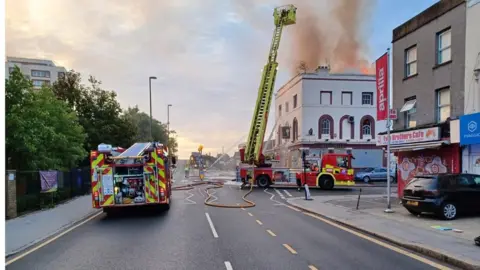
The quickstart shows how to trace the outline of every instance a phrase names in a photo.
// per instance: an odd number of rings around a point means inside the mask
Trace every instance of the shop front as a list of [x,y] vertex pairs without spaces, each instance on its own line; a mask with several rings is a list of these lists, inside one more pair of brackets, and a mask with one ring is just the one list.
[[[392,131],[390,137],[390,148],[397,158],[398,166],[397,174],[398,190],[398,198],[402,197],[404,188],[409,181],[418,175],[445,173],[458,173],[460,170],[460,149],[459,144],[450,142],[450,127],[449,123],[439,125],[402,131]],[[386,134],[379,134],[377,137],[377,145],[386,148],[388,138]]]
[[480,113],[475,113],[466,115],[460,117],[460,144],[463,148],[462,167],[463,172],[478,174],[480,175]]

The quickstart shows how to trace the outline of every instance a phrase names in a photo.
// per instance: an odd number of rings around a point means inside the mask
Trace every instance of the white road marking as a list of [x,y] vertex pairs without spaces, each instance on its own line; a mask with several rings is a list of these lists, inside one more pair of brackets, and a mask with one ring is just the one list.
[[278,190],[276,189],[274,189],[277,194],[283,199],[285,199],[284,195]]
[[206,217],[212,231],[214,238],[218,238],[218,235],[211,219],[208,213],[205,213]]
[[189,192],[191,191],[190,190],[186,190],[185,193],[186,194],[190,195],[184,199],[187,202],[184,204],[196,204],[196,202],[190,199],[190,198],[194,196],[194,194]]
[[227,270],[233,270],[233,268],[230,262],[228,261],[223,262],[225,263],[225,266]]
[[287,191],[288,190],[283,190],[285,194],[286,194],[290,197],[292,197],[294,196]]
[[[208,191],[206,192],[209,193],[213,199],[213,200],[208,201],[210,202],[214,202],[218,200],[218,197],[214,196],[215,193],[216,195],[216,191],[215,189],[211,189]],[[210,190],[214,191],[212,192],[214,193],[210,193]]]
[[273,205],[280,205],[284,206],[285,204],[273,199],[275,196],[273,193],[267,192],[268,189],[266,189],[263,191],[267,194],[271,195],[270,200],[276,203],[276,204]]

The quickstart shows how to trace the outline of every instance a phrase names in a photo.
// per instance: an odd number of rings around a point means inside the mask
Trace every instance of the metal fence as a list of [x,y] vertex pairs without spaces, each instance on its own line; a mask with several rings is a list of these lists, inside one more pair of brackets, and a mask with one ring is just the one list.
[[67,171],[58,171],[58,188],[56,192],[48,193],[41,193],[41,186],[40,175],[39,171],[16,171],[16,177],[17,212],[20,214],[45,208],[52,207],[57,204],[61,203],[74,197],[90,193],[91,182],[90,181],[90,168],[78,168]]

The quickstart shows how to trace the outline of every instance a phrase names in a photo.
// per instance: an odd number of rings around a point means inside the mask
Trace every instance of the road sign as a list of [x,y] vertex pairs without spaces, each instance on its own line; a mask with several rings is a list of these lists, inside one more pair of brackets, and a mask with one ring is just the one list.
[[396,109],[390,109],[390,119],[392,120],[396,120],[398,118],[397,111]]

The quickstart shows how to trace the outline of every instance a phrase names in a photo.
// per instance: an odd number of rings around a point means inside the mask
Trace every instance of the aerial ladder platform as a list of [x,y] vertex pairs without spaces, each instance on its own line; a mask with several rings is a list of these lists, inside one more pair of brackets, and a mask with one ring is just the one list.
[[278,68],[277,57],[280,42],[283,28],[285,26],[291,25],[296,23],[296,12],[297,8],[293,5],[286,5],[275,8],[273,16],[274,16],[274,23],[275,27],[271,45],[267,62],[263,69],[261,81],[258,91],[258,95],[249,133],[244,156],[244,162],[254,165],[260,166],[264,164],[261,160],[263,142],[267,126],[269,110],[274,90],[275,81]]

